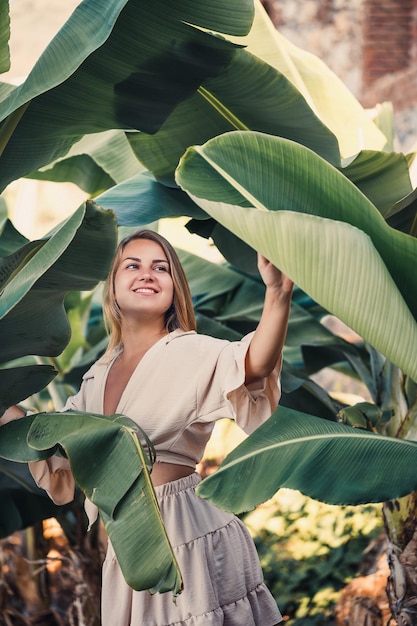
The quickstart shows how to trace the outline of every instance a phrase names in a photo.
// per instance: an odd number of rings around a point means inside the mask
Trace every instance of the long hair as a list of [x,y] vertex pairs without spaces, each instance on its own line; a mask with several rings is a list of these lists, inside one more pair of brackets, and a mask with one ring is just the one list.
[[108,347],[103,357],[105,361],[115,350],[122,348],[121,315],[115,296],[115,275],[120,265],[125,247],[132,241],[142,239],[154,241],[161,246],[167,258],[173,283],[173,300],[172,304],[165,314],[165,327],[168,333],[178,328],[187,331],[196,329],[196,322],[189,285],[179,258],[172,245],[161,235],[153,230],[141,229],[124,238],[119,244],[115,254],[111,268],[104,286],[103,301],[103,311],[106,328],[110,336]]

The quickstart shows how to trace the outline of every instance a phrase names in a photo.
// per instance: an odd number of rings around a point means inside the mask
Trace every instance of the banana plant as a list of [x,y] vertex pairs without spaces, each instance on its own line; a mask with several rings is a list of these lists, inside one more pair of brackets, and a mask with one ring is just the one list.
[[[360,333],[372,347],[368,351],[387,368],[387,359],[415,380],[415,288],[412,270],[416,250],[410,238],[385,226],[384,217],[414,214],[415,194],[408,175],[412,156],[392,155],[388,139],[323,64],[289,44],[273,31],[258,1],[234,0],[232,5],[213,0],[203,5],[180,2],[168,8],[161,2],[149,4],[143,0],[113,0],[103,8],[97,0],[84,0],[49,46],[21,87],[1,86],[0,188],[24,175],[74,180],[95,196],[100,206],[114,210],[121,225],[140,225],[171,215],[191,216],[190,229],[210,235],[231,264],[248,273],[256,272],[254,248],[262,251],[284,269],[322,309],[335,314]],[[22,281],[9,288],[6,321],[19,305],[19,293],[32,286],[23,271]],[[360,371],[367,370],[361,355],[338,344],[339,353]],[[223,323],[208,316],[200,318],[212,332],[225,332]],[[288,388],[301,388],[293,367],[284,372]],[[106,155],[100,142],[104,131],[117,148]],[[335,445],[345,449],[344,443],[351,433],[334,423],[340,434]],[[368,471],[381,471],[381,454],[373,455]],[[414,489],[414,477],[409,470],[402,489]],[[181,155],[193,144],[205,144],[203,148],[189,149],[175,174]],[[43,253],[34,241],[24,254]],[[380,438],[369,436],[365,445],[379,446]],[[398,450],[398,440],[386,437],[386,444]],[[403,494],[393,483],[391,498]],[[374,493],[386,498],[384,473],[383,489]],[[366,498],[366,483],[356,487]],[[412,432],[411,424],[403,423],[403,432]],[[9,36],[4,23],[0,35]],[[334,420],[334,406],[327,407]],[[333,480],[347,480],[338,473]],[[25,321],[33,309],[25,309]],[[386,423],[384,435],[391,434]]]
[[86,134],[117,129],[154,133],[180,102],[190,97],[206,79],[218,75],[229,64],[239,46],[210,31],[240,36],[248,32],[253,18],[252,0],[233,0],[226,12],[220,0],[215,0],[198,7],[185,1],[176,3],[167,11],[164,2],[151,3],[143,0],[113,0],[107,3],[105,12],[99,0],[83,0],[46,49],[23,84],[5,92],[1,100],[0,145],[2,149],[0,189],[4,189],[9,182],[40,168],[63,155]]

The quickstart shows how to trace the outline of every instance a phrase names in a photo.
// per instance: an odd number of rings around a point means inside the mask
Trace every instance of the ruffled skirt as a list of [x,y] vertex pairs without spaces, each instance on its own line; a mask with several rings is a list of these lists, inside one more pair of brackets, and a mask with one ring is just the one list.
[[201,479],[197,473],[187,477],[155,488],[163,520],[184,580],[184,590],[174,603],[172,593],[150,595],[148,591],[133,591],[125,582],[110,544],[103,566],[102,626],[274,626],[282,621],[282,617],[272,596],[263,583],[263,576],[254,544],[244,524],[235,516],[225,512],[195,495],[195,487]]
[[201,479],[197,473],[161,486],[155,489],[164,522],[184,579],[184,590],[174,603],[172,593],[150,595],[149,591],[133,591],[125,581],[110,544],[103,569],[102,626],[273,626],[281,622],[282,618],[275,601],[263,583],[263,576],[254,544],[245,526],[238,518],[223,511],[195,495],[195,487]]

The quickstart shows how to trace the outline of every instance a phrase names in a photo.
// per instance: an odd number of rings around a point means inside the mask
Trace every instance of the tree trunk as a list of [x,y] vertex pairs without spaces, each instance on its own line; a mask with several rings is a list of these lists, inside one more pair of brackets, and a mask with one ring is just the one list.
[[366,575],[357,577],[342,590],[336,609],[336,626],[417,626],[417,492],[400,499],[384,503],[383,508],[385,535],[373,548],[373,563],[367,569]]
[[401,499],[385,503],[383,509],[387,540],[387,558],[390,570],[387,587],[387,593],[393,617],[399,626],[412,626],[417,624],[417,491]]
[[386,548],[387,542],[384,532],[380,537],[371,544],[366,551],[360,567],[359,575],[355,578],[341,591],[335,613],[335,620],[336,626],[389,626],[394,626],[394,622],[390,622],[391,612],[387,596],[387,581],[390,573],[386,555]]

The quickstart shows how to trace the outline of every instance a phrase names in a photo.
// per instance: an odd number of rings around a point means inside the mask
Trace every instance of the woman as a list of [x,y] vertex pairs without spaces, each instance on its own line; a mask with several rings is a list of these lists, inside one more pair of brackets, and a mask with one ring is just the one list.
[[[196,469],[217,418],[232,417],[248,434],[270,416],[278,403],[280,390],[278,381],[291,301],[293,283],[263,257],[259,256],[258,267],[266,286],[264,309],[257,330],[237,343],[197,334],[189,287],[181,264],[172,246],[154,231],[141,230],[123,240],[119,246],[105,286],[104,313],[110,332],[109,346],[105,354],[84,376],[79,393],[68,400],[65,408],[105,414],[121,413],[137,421],[155,446],[157,457],[151,474],[162,516],[184,580],[184,590],[174,603],[170,595],[134,591],[126,584],[110,543],[103,567],[102,626],[272,626],[283,621],[274,599],[264,585],[256,550],[247,530],[240,520],[195,495],[195,488],[200,479]],[[74,483],[66,459],[53,459],[29,464],[35,479],[58,504],[73,499]]]

